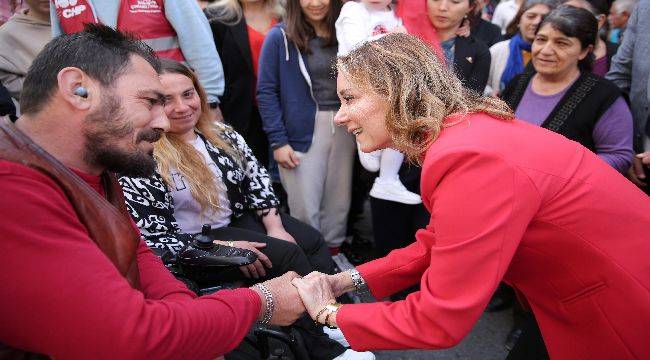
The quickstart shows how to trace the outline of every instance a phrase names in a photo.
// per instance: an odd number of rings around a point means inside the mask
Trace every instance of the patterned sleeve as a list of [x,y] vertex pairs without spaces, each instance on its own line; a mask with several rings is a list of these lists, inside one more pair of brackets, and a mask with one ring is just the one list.
[[150,177],[144,178],[135,178],[123,176],[118,177],[119,182],[122,187],[126,201],[127,208],[149,247],[170,251],[174,254],[184,246],[183,238],[173,214],[173,204],[172,197],[160,174],[156,173]]
[[246,209],[257,210],[270,208],[279,206],[279,201],[274,192],[272,185],[272,181],[267,171],[258,161],[242,136],[229,126],[225,126],[223,134],[235,147],[241,156],[242,167],[244,171],[245,177],[244,183],[242,187]]

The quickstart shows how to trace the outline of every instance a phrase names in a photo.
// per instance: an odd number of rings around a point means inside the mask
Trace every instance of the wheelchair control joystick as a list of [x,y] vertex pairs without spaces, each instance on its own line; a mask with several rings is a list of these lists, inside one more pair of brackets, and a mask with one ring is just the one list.
[[215,245],[213,241],[210,236],[211,226],[208,224],[203,224],[202,228],[201,233],[194,237],[194,244],[197,248],[204,249],[212,249]]

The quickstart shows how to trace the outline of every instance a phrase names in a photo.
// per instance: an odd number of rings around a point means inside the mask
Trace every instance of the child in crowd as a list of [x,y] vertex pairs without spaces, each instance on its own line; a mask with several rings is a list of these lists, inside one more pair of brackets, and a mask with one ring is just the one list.
[[[347,54],[353,49],[365,42],[392,32],[406,32],[406,29],[402,26],[401,21],[395,14],[391,4],[391,0],[362,0],[358,3],[351,1],[344,4],[339,17],[335,25],[337,38],[339,43],[338,56]],[[393,149],[380,150],[370,153],[365,153],[358,149],[361,164],[369,171],[379,171],[379,175],[376,179],[370,192],[370,196],[380,199],[398,202],[406,204],[418,204],[422,202],[418,194],[408,191],[399,179],[398,172],[404,159],[404,155]]]

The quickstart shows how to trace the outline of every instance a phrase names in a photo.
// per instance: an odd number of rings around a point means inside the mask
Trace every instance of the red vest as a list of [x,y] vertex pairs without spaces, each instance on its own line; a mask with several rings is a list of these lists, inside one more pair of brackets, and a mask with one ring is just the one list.
[[[164,0],[121,0],[117,22],[117,30],[133,33],[150,46],[156,53],[160,57],[181,61],[185,61],[179,43],[176,32],[167,19],[164,12]],[[56,8],[56,14],[64,33],[68,34],[82,31],[85,23],[100,23],[91,0],[51,0]],[[104,1],[119,1],[117,0],[100,0]]]

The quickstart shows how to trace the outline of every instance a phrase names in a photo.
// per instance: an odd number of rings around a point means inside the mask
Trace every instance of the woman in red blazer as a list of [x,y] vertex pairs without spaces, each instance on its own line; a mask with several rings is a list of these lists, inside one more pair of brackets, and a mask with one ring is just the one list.
[[[650,201],[639,189],[584,147],[557,134],[513,119],[511,111],[502,102],[463,91],[461,83],[438,61],[429,48],[411,36],[396,33],[363,45],[338,61],[338,90],[343,103],[335,121],[355,134],[364,152],[391,146],[422,163],[422,199],[432,216],[428,225],[416,234],[416,243],[347,272],[331,276],[315,273],[293,281],[310,315],[318,322],[339,327],[354,350],[419,348],[438,349],[454,346],[471,330],[501,279],[513,286],[535,314],[552,359],[650,359]],[[333,304],[334,297],[365,285],[378,300],[418,282],[421,288],[403,301],[345,305]]]

